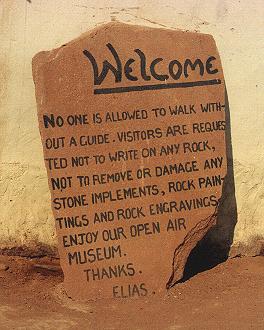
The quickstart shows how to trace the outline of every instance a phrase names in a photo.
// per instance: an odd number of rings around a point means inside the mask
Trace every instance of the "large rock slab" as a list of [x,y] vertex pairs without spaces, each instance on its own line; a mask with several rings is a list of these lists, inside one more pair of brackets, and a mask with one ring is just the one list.
[[209,35],[173,30],[151,28],[114,23],[109,23],[86,33],[79,38],[57,49],[37,54],[33,60],[33,74],[36,90],[39,124],[51,196],[51,201],[58,238],[58,245],[66,290],[69,296],[80,299],[119,298],[146,296],[165,292],[181,278],[188,255],[197,243],[215,223],[226,170],[225,123],[225,87],[220,58],[213,38]]

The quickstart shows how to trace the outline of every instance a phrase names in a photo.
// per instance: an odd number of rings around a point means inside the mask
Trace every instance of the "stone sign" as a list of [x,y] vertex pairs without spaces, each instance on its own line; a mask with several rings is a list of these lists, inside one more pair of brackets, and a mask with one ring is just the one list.
[[226,170],[225,129],[225,87],[220,58],[212,36],[203,34],[114,23],[109,23],[86,33],[75,40],[54,50],[37,54],[33,60],[33,73],[36,90],[39,123],[56,227],[61,265],[64,272],[64,284],[69,297],[83,299],[145,297],[164,292],[181,279],[187,258],[191,250],[215,222]]

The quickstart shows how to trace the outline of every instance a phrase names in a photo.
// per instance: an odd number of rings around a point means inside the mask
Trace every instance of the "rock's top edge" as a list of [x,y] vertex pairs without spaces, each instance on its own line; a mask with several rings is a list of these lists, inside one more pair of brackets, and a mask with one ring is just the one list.
[[78,37],[59,47],[54,49],[45,51],[41,51],[34,56],[32,60],[33,72],[36,62],[41,63],[48,62],[57,56],[60,51],[61,50],[72,46],[78,42],[88,37],[94,38],[98,32],[106,31],[112,28],[113,29],[123,28],[124,27],[137,30],[137,32],[144,31],[164,31],[169,32],[175,34],[179,34],[185,33],[189,35],[198,36],[196,35],[202,36],[209,39],[214,40],[212,35],[198,32],[188,31],[176,28],[175,29],[163,27],[153,27],[142,25],[132,24],[117,21],[109,22],[102,24],[90,29],[83,33]]

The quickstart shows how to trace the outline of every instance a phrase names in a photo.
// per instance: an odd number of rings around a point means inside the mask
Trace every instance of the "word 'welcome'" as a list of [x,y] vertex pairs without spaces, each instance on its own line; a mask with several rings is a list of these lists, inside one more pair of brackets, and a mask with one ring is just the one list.
[[[214,67],[213,61],[217,59],[213,56],[209,56],[204,62],[199,58],[192,60],[188,58],[181,62],[176,59],[170,61],[166,64],[167,70],[162,73],[158,65],[165,60],[161,57],[156,58],[148,64],[147,58],[143,51],[137,48],[138,49],[133,49],[137,56],[136,58],[130,58],[123,63],[122,62],[118,53],[110,42],[106,45],[113,57],[114,61],[112,64],[107,60],[103,60],[102,71],[99,73],[98,63],[92,53],[85,49],[83,53],[92,65],[94,77],[94,85],[101,85],[110,71],[112,73],[116,83],[124,82],[124,78],[129,81],[137,81],[141,79],[144,81],[149,81],[153,80],[166,82],[171,79],[178,80],[182,77],[187,79],[191,73],[198,72],[201,77],[206,73],[210,75],[218,74],[218,69]],[[95,89],[95,94],[102,94],[117,93],[133,91],[138,91],[154,89],[180,88],[197,86],[218,84],[222,82],[218,79],[214,79],[212,80],[205,80],[190,82],[191,81],[180,83],[169,83],[161,84],[119,87],[115,88]],[[136,75],[136,70],[135,65],[139,65],[140,76]]]

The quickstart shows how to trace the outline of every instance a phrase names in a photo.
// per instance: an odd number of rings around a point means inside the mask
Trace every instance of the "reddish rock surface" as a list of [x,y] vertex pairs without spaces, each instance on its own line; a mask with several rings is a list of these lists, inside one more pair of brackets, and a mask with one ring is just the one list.
[[145,297],[163,293],[180,279],[189,253],[215,222],[226,169],[225,120],[225,86],[219,55],[213,38],[209,35],[171,30],[132,26],[119,23],[112,23],[97,28],[58,49],[37,54],[33,60],[33,71],[38,109],[39,124],[49,182],[53,210],[58,237],[58,245],[66,290],[70,297],[83,299]]

